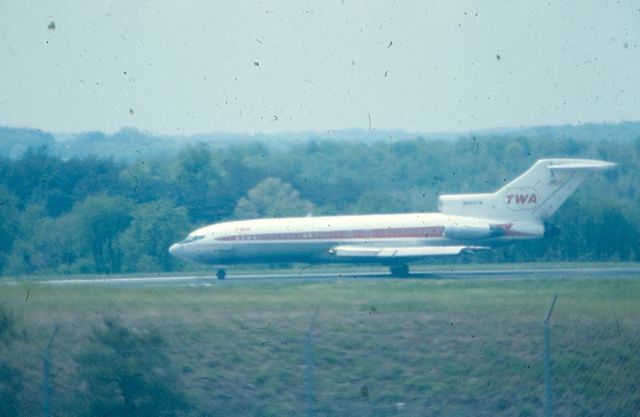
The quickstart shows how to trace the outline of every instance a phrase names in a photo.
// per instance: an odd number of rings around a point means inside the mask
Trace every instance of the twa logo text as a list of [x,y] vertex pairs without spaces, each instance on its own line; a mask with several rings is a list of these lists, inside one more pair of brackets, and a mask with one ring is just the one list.
[[536,208],[539,202],[539,195],[533,188],[514,188],[507,191],[504,195],[504,204],[511,209],[518,210],[530,210]]

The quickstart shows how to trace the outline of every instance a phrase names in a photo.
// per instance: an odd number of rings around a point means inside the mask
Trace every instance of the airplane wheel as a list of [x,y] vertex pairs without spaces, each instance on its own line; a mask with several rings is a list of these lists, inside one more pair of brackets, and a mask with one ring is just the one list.
[[409,276],[409,269],[408,265],[404,264],[400,265],[394,265],[390,267],[390,271],[392,276],[397,277],[405,277]]
[[219,269],[216,273],[216,277],[220,280],[224,280],[226,276],[226,271],[223,269]]

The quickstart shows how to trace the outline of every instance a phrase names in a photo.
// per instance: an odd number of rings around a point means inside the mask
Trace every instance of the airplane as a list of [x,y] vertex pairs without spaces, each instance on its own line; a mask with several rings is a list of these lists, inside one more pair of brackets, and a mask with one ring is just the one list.
[[197,229],[168,249],[170,253],[179,258],[218,266],[216,278],[225,279],[225,265],[299,262],[306,263],[358,263],[381,264],[388,265],[392,276],[400,277],[409,276],[409,263],[436,257],[455,256],[487,250],[499,245],[544,237],[557,234],[557,228],[546,223],[553,214],[591,173],[611,169],[618,164],[600,160],[557,158],[539,160],[524,173],[494,193],[439,195],[437,213],[382,214],[258,219],[222,222]]

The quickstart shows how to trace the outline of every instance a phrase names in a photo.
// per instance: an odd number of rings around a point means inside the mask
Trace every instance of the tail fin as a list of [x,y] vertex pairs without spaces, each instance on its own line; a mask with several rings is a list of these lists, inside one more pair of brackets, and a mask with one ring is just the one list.
[[499,190],[491,194],[474,194],[442,195],[439,199],[439,208],[442,213],[496,219],[535,221],[544,221],[548,219],[592,172],[614,168],[616,164],[604,161],[580,159],[544,159],[538,161],[524,173]]

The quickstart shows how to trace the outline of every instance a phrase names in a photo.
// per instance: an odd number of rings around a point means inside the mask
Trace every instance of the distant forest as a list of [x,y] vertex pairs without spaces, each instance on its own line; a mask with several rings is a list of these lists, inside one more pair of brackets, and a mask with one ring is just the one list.
[[[167,247],[197,226],[224,220],[276,216],[435,211],[439,193],[491,192],[530,166],[535,160],[545,157],[578,157],[602,159],[619,163],[620,167],[586,182],[551,219],[562,233],[556,238],[508,247],[473,257],[473,262],[602,261],[640,261],[640,135],[594,139],[583,135],[543,135],[528,129],[525,135],[501,133],[450,138],[408,137],[397,139],[388,133],[367,141],[314,138],[285,141],[226,140],[223,145],[198,139],[152,152],[154,142],[146,141],[143,150],[132,141],[125,141],[128,150],[122,159],[112,153],[64,153],[64,141],[19,141],[25,131],[5,130],[0,133],[5,152],[0,155],[0,269],[2,275],[90,273],[161,272],[198,268],[169,257]],[[104,144],[105,134],[93,140]]]

